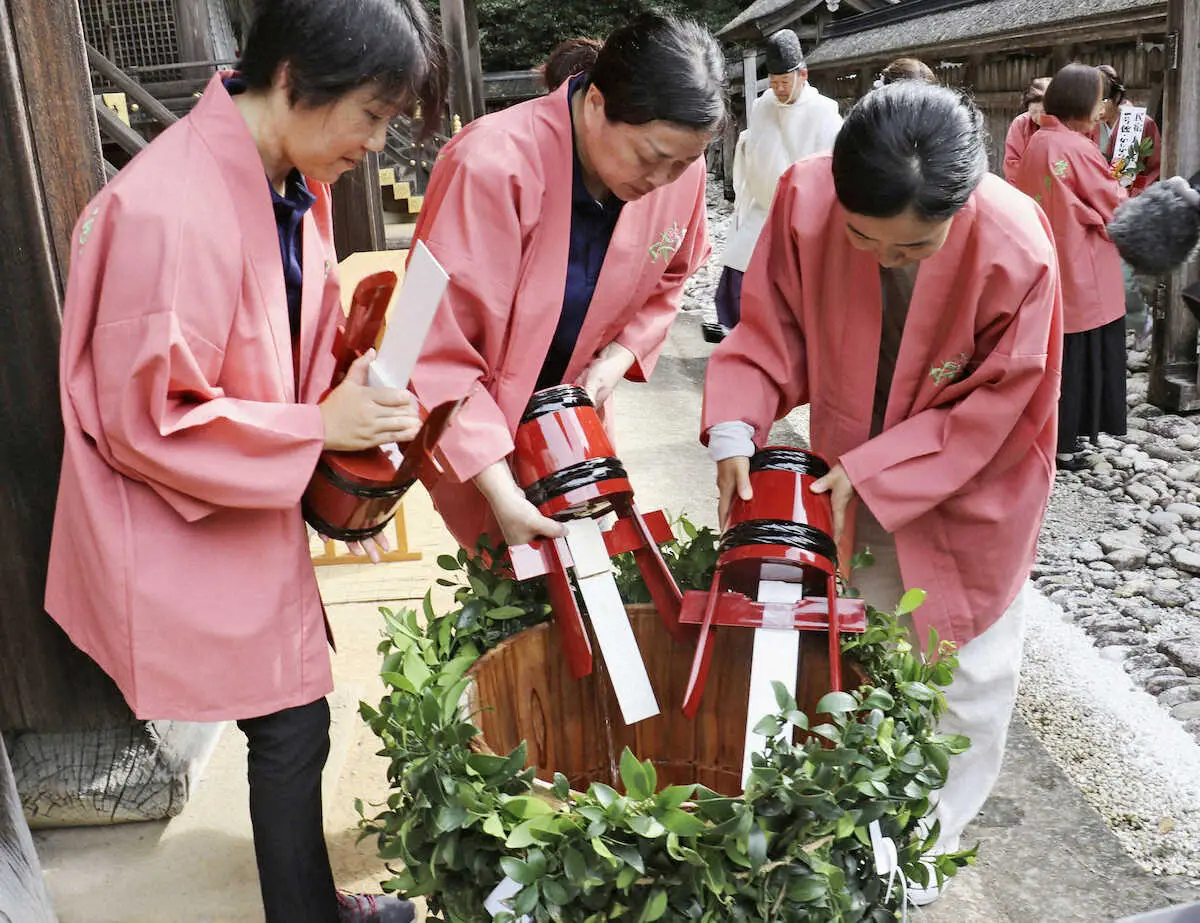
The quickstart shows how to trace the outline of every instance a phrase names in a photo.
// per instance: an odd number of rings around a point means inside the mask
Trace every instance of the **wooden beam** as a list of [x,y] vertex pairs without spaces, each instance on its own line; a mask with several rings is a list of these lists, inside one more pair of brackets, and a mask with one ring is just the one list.
[[127,75],[90,43],[85,43],[88,62],[91,67],[123,92],[141,107],[144,112],[152,117],[165,127],[177,121],[178,117],[173,113],[138,82]]
[[18,920],[24,923],[53,923],[57,919],[52,908],[34,846],[23,812],[2,737],[0,737],[0,915],[6,920]]
[[441,21],[452,73],[451,89],[452,113],[458,115],[464,125],[484,114],[485,110],[476,0],[440,0]]
[[351,253],[386,249],[386,237],[380,188],[378,153],[370,152],[356,168],[344,174],[333,187],[333,224],[336,250],[339,261],[344,259]]
[[[1168,7],[1168,50],[1164,88],[1165,106],[1163,176],[1191,175],[1200,161],[1200,88],[1196,76],[1200,71],[1200,0],[1170,0]],[[1180,292],[1200,276],[1196,264],[1190,264],[1173,273],[1159,289],[1151,349],[1149,394],[1150,402],[1168,411],[1181,412],[1200,409],[1200,392],[1196,356],[1198,327],[1196,321],[1181,301]]]

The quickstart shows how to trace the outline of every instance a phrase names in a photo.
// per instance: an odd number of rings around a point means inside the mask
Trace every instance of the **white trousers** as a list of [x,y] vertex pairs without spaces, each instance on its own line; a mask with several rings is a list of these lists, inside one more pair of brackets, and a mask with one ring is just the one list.
[[[1023,647],[1026,595],[1031,589],[1027,582],[1009,607],[991,627],[957,651],[959,666],[952,685],[945,690],[946,708],[939,725],[940,732],[966,735],[972,743],[967,752],[951,758],[947,785],[936,794],[936,816],[942,826],[937,852],[958,850],[963,829],[978,814],[999,777],[1009,725],[1016,698]],[[855,573],[852,581],[869,604],[881,610],[893,610],[906,588],[901,577],[893,536],[887,533],[861,502],[856,522],[855,552],[869,546],[874,556],[875,565]],[[910,616],[903,619],[915,646],[920,646]]]

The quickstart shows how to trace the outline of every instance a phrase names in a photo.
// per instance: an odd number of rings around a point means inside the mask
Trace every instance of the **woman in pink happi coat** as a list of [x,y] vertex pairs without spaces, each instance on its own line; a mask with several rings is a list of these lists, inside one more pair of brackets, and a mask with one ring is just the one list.
[[1120,435],[1126,432],[1125,291],[1121,261],[1105,227],[1126,195],[1114,177],[1105,158],[1089,138],[1101,108],[1102,75],[1097,68],[1072,63],[1057,73],[1046,93],[1043,126],[1029,145],[1016,176],[1016,186],[1040,204],[1053,230],[1061,268],[1065,335],[1057,453],[1060,468],[1071,469],[1083,466],[1082,439],[1094,439],[1100,432]]
[[1003,169],[1005,177],[1010,183],[1014,182],[1016,171],[1030,140],[1039,127],[1044,113],[1043,97],[1050,81],[1050,77],[1039,77],[1034,79],[1022,94],[1023,111],[1012,122],[1006,135]]
[[[1056,258],[1045,220],[1033,203],[987,170],[987,137],[981,112],[952,90],[907,81],[875,89],[849,112],[831,155],[804,159],[785,174],[746,278],[742,321],[708,361],[702,433],[717,464],[722,523],[734,492],[749,497],[749,457],[766,443],[772,423],[798,405],[811,405],[811,445],[832,467],[813,489],[830,493],[841,546],[872,550],[877,563],[852,575],[868,603],[893,610],[905,587],[923,588],[929,597],[907,623],[915,643],[926,644],[930,628],[959,647],[960,668],[947,694],[942,730],[969,736],[972,747],[954,761],[937,805],[941,849],[953,850],[998,777],[1022,657],[1023,595],[1051,485],[1061,337],[1061,309]],[[912,888],[920,904],[936,898],[937,890]]]
[[[1119,75],[1111,65],[1101,65],[1097,68],[1103,77],[1102,104],[1096,126],[1091,133],[1105,158],[1110,164],[1114,163],[1118,124],[1124,109],[1132,105],[1125,86]],[[1142,167],[1132,180],[1124,180],[1130,197],[1136,197],[1152,184],[1158,181],[1161,174],[1162,136],[1155,120],[1147,114],[1144,121],[1142,135],[1136,144],[1148,139],[1151,143],[1151,149]]]
[[426,406],[470,395],[441,443],[447,473],[433,492],[434,503],[460,544],[472,550],[483,533],[515,543],[564,534],[564,526],[542,516],[517,487],[507,463],[519,421],[535,389],[578,382],[602,408],[621,378],[644,382],[652,371],[680,301],[683,284],[708,255],[703,152],[724,117],[724,62],[715,40],[697,24],[646,13],[610,35],[590,72],[573,77],[550,95],[477,120],[460,133],[442,153],[432,175],[414,238],[425,242],[452,278],[413,376],[414,389]]
[[[409,393],[367,387],[364,361],[330,394],[333,337],[342,318],[327,186],[383,141],[387,121],[420,98],[428,112],[440,106],[439,52],[426,15],[416,0],[264,0],[237,72],[215,75],[192,112],[157,138],[88,204],[76,227],[63,318],[61,386],[65,441],[45,606],[72,639],[113,678],[138,718],[236,722],[247,735],[251,818],[267,923],[411,920],[413,905],[390,897],[337,893],[322,832],[321,773],[329,749],[327,695],[332,688],[327,631],[299,502],[323,449],[353,450],[411,438],[420,422]],[[164,894],[162,920],[180,917]]]

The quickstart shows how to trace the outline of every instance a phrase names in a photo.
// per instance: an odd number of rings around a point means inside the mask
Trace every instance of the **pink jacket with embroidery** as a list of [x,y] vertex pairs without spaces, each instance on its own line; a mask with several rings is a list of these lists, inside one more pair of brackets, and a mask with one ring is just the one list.
[[[469,479],[513,451],[513,436],[536,383],[561,312],[567,269],[572,196],[573,138],[567,95],[569,83],[550,95],[485,117],[469,125],[444,149],[433,172],[416,232],[452,277],[412,379],[424,406],[471,395],[442,443],[447,472],[433,492],[437,508],[460,543],[471,548],[481,533],[495,530],[489,508]],[[599,280],[564,379],[576,381],[597,352],[615,340],[638,357],[626,378],[643,382],[650,375],[679,305],[683,284],[709,255],[705,202],[705,165],[701,158],[676,181],[624,206],[614,231]]]
[[706,381],[702,431],[721,421],[741,420],[753,426],[758,446],[766,441],[772,422],[799,405],[810,404],[812,448],[831,462],[841,462],[860,498],[895,540],[904,583],[930,594],[914,617],[924,643],[927,626],[962,645],[982,633],[1005,611],[1028,576],[1052,480],[1061,353],[1061,307],[1055,254],[1044,219],[1030,201],[997,177],[988,174],[954,220],[945,247],[920,264],[891,387],[883,432],[869,439],[881,328],[882,305],[879,266],[873,255],[855,248],[846,236],[845,213],[835,197],[829,156],[800,161],[783,177],[766,229],[744,280],[741,322],[711,356]]
[[1105,229],[1117,206],[1127,198],[1098,147],[1085,135],[1068,128],[1052,116],[1044,116],[1043,125],[1030,142],[1018,170],[1015,185],[1040,205],[1052,227],[1061,269],[1065,333],[1076,333],[1098,328],[1125,315],[1124,280],[1119,256]]
[[332,340],[340,314],[327,188],[312,186],[319,200],[304,219],[302,321],[297,394],[280,248],[269,187],[255,142],[217,74],[191,114],[162,134],[89,203],[77,226],[64,313],[60,363],[65,442],[46,593],[46,608],[76,643],[112,676],[139,718],[211,721],[252,717],[311,702],[333,689],[326,629],[299,503],[323,445],[323,424],[316,403],[330,382]]

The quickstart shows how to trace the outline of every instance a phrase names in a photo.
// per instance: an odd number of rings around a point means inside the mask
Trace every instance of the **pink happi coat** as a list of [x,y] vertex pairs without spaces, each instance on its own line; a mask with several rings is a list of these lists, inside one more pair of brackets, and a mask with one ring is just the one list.
[[1071,334],[1098,328],[1125,315],[1125,290],[1120,258],[1106,230],[1117,206],[1127,198],[1098,147],[1085,135],[1067,128],[1055,117],[1046,115],[1041,130],[1031,140],[1017,172],[1015,185],[1041,206],[1053,230],[1061,270],[1065,333]]
[[254,140],[217,74],[192,112],[153,142],[88,204],[75,229],[60,356],[65,448],[49,565],[45,607],[75,642],[110,674],[139,718],[211,721],[257,716],[310,702],[332,690],[326,627],[299,504],[323,445],[323,423],[316,403],[331,383],[331,344],[341,314],[327,188],[311,184],[318,201],[304,219],[302,323],[297,387],[280,249],[268,182]]
[[782,178],[768,223],[744,280],[742,321],[710,357],[705,389],[702,433],[721,421],[741,420],[753,426],[757,445],[763,445],[773,422],[797,406],[810,403],[812,448],[832,464],[841,462],[859,497],[895,540],[904,584],[928,591],[928,599],[913,616],[923,643],[930,625],[943,637],[964,645],[988,628],[1008,607],[1031,570],[1037,537],[1052,482],[1061,360],[1061,305],[1055,254],[1044,218],[1032,202],[995,176],[987,175],[954,219],[944,248],[920,264],[889,395],[883,432],[869,438],[881,333],[882,300],[879,265],[872,254],[855,248],[846,235],[846,214],[835,196],[830,156],[800,161]]
[[1016,117],[1011,124],[1006,135],[1003,168],[1005,178],[1011,183],[1015,183],[1015,177],[1018,166],[1030,140],[1039,128],[1029,112],[1024,112]]
[[[470,395],[441,444],[446,473],[433,492],[434,504],[459,542],[470,549],[483,532],[497,533],[487,502],[469,480],[513,451],[513,436],[533,391],[561,313],[567,271],[573,183],[573,136],[568,100],[569,82],[550,95],[482,118],[468,126],[443,150],[433,171],[414,238],[423,241],[447,270],[451,280],[413,375],[414,388],[425,407]],[[684,282],[710,254],[705,204],[705,166],[701,159],[674,182],[624,206],[614,231],[596,288],[563,381],[577,381],[598,351],[615,341],[633,352],[637,359],[626,378],[644,382],[651,373],[679,305]]]

